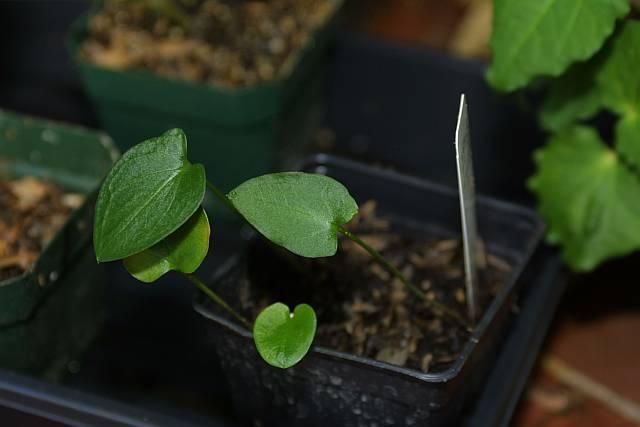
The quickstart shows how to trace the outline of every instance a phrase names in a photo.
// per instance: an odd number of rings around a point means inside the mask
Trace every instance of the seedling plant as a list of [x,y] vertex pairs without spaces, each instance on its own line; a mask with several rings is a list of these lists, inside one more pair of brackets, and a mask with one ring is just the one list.
[[247,180],[227,194],[206,179],[204,167],[187,160],[187,138],[181,129],[173,129],[158,137],[144,141],[127,151],[114,166],[104,181],[97,200],[94,230],[94,247],[98,262],[122,260],[129,273],[142,282],[152,283],[171,270],[180,273],[217,304],[253,333],[254,341],[259,354],[270,365],[280,368],[288,368],[299,362],[309,350],[315,335],[317,319],[313,308],[306,304],[299,304],[292,313],[287,305],[277,302],[265,308],[252,323],[228,304],[218,293],[211,289],[194,274],[208,254],[211,228],[206,212],[201,205],[207,189],[229,209],[233,210],[268,240],[300,256],[312,258],[333,256],[338,249],[339,236],[351,240],[360,246],[419,298],[423,299],[440,316],[466,326],[466,321],[458,312],[428,297],[381,254],[344,226],[358,213],[358,205],[343,185],[334,179],[323,175],[299,172],[272,173]]

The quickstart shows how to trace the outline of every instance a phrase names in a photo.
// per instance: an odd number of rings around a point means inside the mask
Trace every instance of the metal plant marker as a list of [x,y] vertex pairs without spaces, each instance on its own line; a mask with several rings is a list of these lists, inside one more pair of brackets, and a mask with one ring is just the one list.
[[478,241],[475,206],[475,189],[468,112],[466,98],[463,93],[461,96],[455,141],[457,170],[461,212],[463,245],[465,272],[466,298],[469,316],[472,321],[476,321],[478,313],[477,293],[478,279],[477,268],[482,251]]

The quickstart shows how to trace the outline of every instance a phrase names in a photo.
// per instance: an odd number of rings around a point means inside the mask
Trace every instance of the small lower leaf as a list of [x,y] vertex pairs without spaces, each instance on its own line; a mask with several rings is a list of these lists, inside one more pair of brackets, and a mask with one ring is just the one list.
[[306,304],[297,305],[293,314],[285,304],[275,303],[264,309],[257,317],[254,326],[253,334],[256,347],[261,357],[270,365],[280,368],[289,368],[298,363],[307,353],[313,341],[316,330],[316,316],[313,308]]
[[124,264],[129,273],[142,282],[152,283],[163,275],[172,270],[188,273],[194,272],[200,265],[208,252],[210,233],[210,228],[207,216],[202,206],[190,219],[177,230],[166,238],[150,248],[124,259]]

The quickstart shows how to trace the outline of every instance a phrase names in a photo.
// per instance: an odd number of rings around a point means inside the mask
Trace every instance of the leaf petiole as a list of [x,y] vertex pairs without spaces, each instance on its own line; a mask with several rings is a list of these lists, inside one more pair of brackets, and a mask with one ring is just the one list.
[[[428,299],[426,295],[413,283],[409,280],[393,265],[381,254],[358,237],[349,231],[343,226],[339,226],[338,231],[346,237],[353,241],[360,246],[366,251],[379,263],[389,271],[405,285],[410,291],[423,300],[432,308],[438,310],[468,330],[470,330],[469,324],[459,313],[438,301]],[[244,218],[229,198],[229,197],[209,181],[206,182],[207,187],[224,205]]]
[[448,316],[467,329],[470,329],[470,327],[463,317],[458,313],[447,306],[435,300],[431,300],[413,283],[409,280],[393,265],[380,253],[361,239],[342,226],[341,225],[338,229],[340,233],[360,246],[366,251],[378,262],[394,275],[398,279],[411,291],[417,296],[425,301],[431,307],[440,311]]
[[243,324],[248,330],[252,331],[252,326],[250,322],[244,317],[236,311],[221,297],[211,289],[195,275],[186,273],[182,273],[184,277],[193,283],[197,288],[208,296],[212,300]]
[[206,181],[206,186],[217,199],[221,201],[224,205],[232,211],[240,215],[237,209],[233,204],[226,194],[209,181]]

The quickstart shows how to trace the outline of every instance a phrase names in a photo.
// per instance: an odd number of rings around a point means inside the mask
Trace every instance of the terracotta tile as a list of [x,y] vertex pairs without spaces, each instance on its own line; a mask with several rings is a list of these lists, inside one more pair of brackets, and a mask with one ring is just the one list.
[[[640,340],[638,336],[640,329],[640,293],[637,289],[637,281],[633,272],[640,261],[640,254],[607,262],[591,274],[574,276],[549,335],[544,353],[560,361],[573,370],[628,400],[640,404]],[[530,394],[523,399],[513,421],[513,426],[619,426],[623,427],[639,425],[628,420],[600,402],[582,395],[580,404],[562,413],[550,411],[543,401],[532,399]],[[530,390],[552,384],[571,390],[568,386],[561,384],[554,378],[549,378],[549,371],[543,374],[539,371],[530,382]]]
[[638,425],[623,418],[596,400],[586,398],[579,393],[569,387],[559,383],[545,374],[538,374],[531,383],[526,396],[521,403],[512,422],[513,427],[634,427]]
[[565,320],[556,325],[555,330],[549,341],[548,351],[562,360],[576,370],[580,371],[619,394],[640,404],[640,340],[638,336],[640,329],[640,313],[630,312],[618,313],[608,314],[589,321]]
[[452,30],[462,15],[464,8],[458,1],[426,0],[378,0],[367,25],[369,32],[391,40],[406,42],[415,42],[424,43],[432,47],[443,48],[452,34]]

